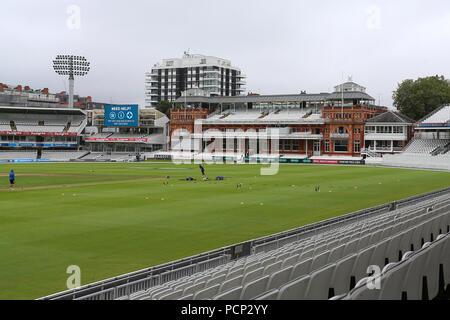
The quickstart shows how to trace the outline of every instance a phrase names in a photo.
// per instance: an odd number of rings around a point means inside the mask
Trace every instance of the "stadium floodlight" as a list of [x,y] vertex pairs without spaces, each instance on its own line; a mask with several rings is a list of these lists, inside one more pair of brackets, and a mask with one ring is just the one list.
[[74,81],[74,76],[86,76],[90,69],[90,62],[87,61],[85,57],[81,56],[67,55],[57,55],[53,63],[53,67],[55,72],[60,75],[64,75],[69,76],[69,108],[73,108]]

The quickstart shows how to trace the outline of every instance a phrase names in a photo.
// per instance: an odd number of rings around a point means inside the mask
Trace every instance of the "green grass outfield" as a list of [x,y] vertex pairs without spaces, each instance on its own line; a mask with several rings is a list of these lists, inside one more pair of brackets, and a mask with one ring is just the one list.
[[[206,173],[211,178],[221,175],[229,178],[218,183],[214,180],[190,182],[177,180],[189,176],[200,178],[198,165],[182,165],[148,162],[120,164],[0,164],[0,239],[0,299],[32,299],[65,290],[67,277],[66,268],[70,265],[79,265],[82,285],[247,240],[271,234],[361,209],[449,186],[450,173],[386,168],[337,166],[281,165],[278,175],[260,176],[260,165],[205,165]],[[16,172],[17,184],[15,192],[9,192],[8,173],[12,167]],[[320,185],[320,192],[314,192],[314,185]],[[238,182],[243,184],[241,191],[236,188]]]

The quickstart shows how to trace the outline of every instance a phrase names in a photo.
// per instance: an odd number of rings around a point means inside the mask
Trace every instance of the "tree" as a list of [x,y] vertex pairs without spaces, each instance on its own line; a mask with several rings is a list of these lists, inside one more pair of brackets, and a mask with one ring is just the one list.
[[442,76],[437,76],[437,75],[414,80],[408,79],[399,84],[397,89],[393,94],[394,106],[402,113],[415,120],[419,120],[443,105],[450,103],[450,83]]
[[164,101],[161,101],[157,104],[156,109],[161,112],[165,114],[166,116],[170,118],[170,114],[171,106],[172,106],[170,102],[166,100],[162,100]]

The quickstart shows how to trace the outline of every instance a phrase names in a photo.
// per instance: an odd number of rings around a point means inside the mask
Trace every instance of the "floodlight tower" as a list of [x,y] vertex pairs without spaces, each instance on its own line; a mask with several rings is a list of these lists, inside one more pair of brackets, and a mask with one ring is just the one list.
[[56,73],[60,75],[69,75],[69,108],[73,108],[74,81],[74,76],[85,76],[89,72],[90,68],[90,62],[87,61],[85,57],[81,56],[65,55],[58,55],[54,61],[53,59],[53,67]]

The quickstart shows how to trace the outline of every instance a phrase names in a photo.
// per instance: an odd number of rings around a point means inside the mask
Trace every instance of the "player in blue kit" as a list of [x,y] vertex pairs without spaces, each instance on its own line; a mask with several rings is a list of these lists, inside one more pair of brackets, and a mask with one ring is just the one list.
[[13,170],[12,169],[9,175],[10,185],[10,190],[12,190],[14,186],[15,182],[15,174]]

